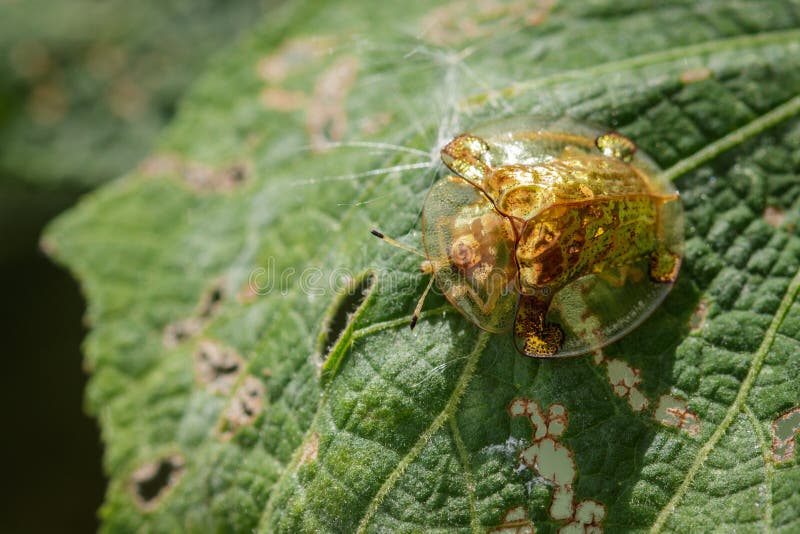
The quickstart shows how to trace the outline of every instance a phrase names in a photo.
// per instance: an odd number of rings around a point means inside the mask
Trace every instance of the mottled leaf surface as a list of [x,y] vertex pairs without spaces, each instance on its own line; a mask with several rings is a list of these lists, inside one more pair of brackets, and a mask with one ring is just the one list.
[[[549,505],[556,486],[541,473],[550,460],[523,466],[518,455],[532,443],[531,425],[507,410],[515,397],[564,407],[570,420],[556,443],[575,467],[573,504],[594,502],[606,511],[593,525],[608,531],[797,531],[800,473],[796,453],[776,460],[773,421],[800,406],[800,236],[800,2],[641,2],[597,0],[586,2],[355,3],[297,2],[273,14],[197,84],[153,155],[139,170],[93,194],[50,228],[45,245],[82,280],[90,305],[86,364],[93,374],[87,404],[100,420],[107,448],[105,466],[112,479],[103,513],[105,531],[273,532],[484,531],[498,527],[515,506],[540,533],[572,528],[582,517],[554,518]],[[591,355],[556,362],[520,358],[507,336],[482,334],[437,296],[430,297],[417,329],[409,332],[407,320],[427,280],[418,270],[420,258],[382,243],[367,233],[373,227],[420,248],[420,209],[427,189],[442,173],[437,151],[453,134],[488,118],[530,113],[565,114],[620,130],[653,157],[680,189],[687,216],[685,263],[678,283],[663,305],[638,330],[606,349],[602,366]],[[638,371],[636,387],[648,407],[635,411],[606,375],[617,364]],[[366,300],[337,296],[334,289],[359,276]],[[685,409],[657,410],[667,396]],[[793,437],[790,416],[776,432]],[[674,428],[677,415],[689,417],[683,429]]]
[[126,2],[73,0],[65,2],[42,0],[9,0],[0,2],[0,124],[0,173],[3,179],[16,181],[32,188],[85,190],[122,174],[146,154],[158,132],[173,115],[180,95],[221,47],[263,13],[267,0],[248,0],[227,3],[182,0]]

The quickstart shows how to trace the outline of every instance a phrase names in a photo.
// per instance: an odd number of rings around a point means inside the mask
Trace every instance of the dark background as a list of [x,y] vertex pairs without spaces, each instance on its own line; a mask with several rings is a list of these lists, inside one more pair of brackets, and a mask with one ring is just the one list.
[[39,239],[48,222],[92,189],[122,175],[147,154],[162,128],[176,114],[181,96],[212,59],[250,25],[258,21],[277,0],[238,0],[234,3],[214,0],[69,0],[0,0],[0,278],[3,290],[0,323],[0,342],[4,365],[0,385],[4,410],[2,440],[4,470],[0,533],[87,533],[98,529],[97,514],[105,488],[100,437],[95,420],[82,410],[87,376],[82,367],[81,343],[87,333],[82,321],[86,306],[76,281],[39,249]]
[[[6,346],[3,351],[6,363],[0,388],[6,413],[2,456],[6,459],[4,511],[0,517],[0,531],[7,533],[26,532],[91,532],[96,530],[96,511],[101,502],[105,484],[101,470],[101,446],[96,423],[81,410],[86,376],[82,370],[80,344],[86,332],[81,322],[85,307],[78,286],[69,274],[49,261],[37,248],[37,237],[48,215],[54,214],[75,198],[66,196],[59,199],[26,221],[18,220],[13,226],[4,222],[2,240],[5,251],[0,266],[0,276],[3,281],[2,331]],[[33,203],[25,192],[4,190],[2,194]],[[6,246],[11,242],[15,243],[14,255]],[[5,236],[6,231],[12,231],[17,235]]]

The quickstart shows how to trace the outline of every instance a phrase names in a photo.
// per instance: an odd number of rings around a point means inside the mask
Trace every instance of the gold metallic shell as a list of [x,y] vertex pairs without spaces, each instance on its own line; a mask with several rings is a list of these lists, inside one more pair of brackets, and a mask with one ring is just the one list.
[[425,201],[423,236],[436,281],[451,303],[478,326],[494,333],[513,329],[517,348],[527,356],[552,357],[576,355],[594,350],[619,338],[641,323],[661,303],[673,284],[679,268],[683,234],[683,217],[678,195],[672,185],[661,179],[657,166],[626,137],[566,119],[524,117],[495,122],[456,137],[442,151],[443,162],[460,177],[448,177],[435,184]]
[[451,304],[469,319],[485,330],[496,333],[509,331],[512,325],[518,294],[516,286],[517,275],[514,255],[515,233],[510,221],[498,213],[490,201],[480,190],[461,178],[450,176],[434,184],[426,199],[423,214],[423,238],[426,254],[432,267],[439,287]]

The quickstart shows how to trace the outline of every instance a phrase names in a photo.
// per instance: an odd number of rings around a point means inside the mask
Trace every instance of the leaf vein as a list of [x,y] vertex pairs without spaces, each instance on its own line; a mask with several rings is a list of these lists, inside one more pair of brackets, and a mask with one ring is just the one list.
[[764,499],[764,527],[767,532],[772,531],[773,502],[773,480],[774,470],[770,455],[771,451],[768,445],[760,423],[747,403],[744,403],[743,409],[753,429],[758,441],[762,454],[765,472],[764,481],[766,488]]
[[766,332],[761,344],[754,355],[747,375],[743,381],[734,401],[728,409],[722,421],[705,444],[700,449],[684,479],[671,498],[659,513],[650,531],[653,534],[660,532],[669,517],[688,490],[695,476],[702,466],[710,453],[725,433],[737,415],[744,407],[746,398],[777,335],[778,330],[800,291],[800,271],[798,271],[792,280],[771,323]]
[[458,426],[455,417],[451,415],[449,420],[451,432],[464,473],[469,502],[470,514],[470,523],[473,533],[477,534],[483,531],[477,514],[476,503],[475,484],[470,460]]
[[663,173],[664,179],[671,181],[684,174],[715,158],[724,152],[763,132],[768,129],[781,123],[800,113],[800,96],[796,96],[754,120],[707,145],[690,156],[679,161]]
[[406,469],[419,455],[435,433],[444,425],[448,418],[452,416],[475,372],[478,361],[489,338],[489,333],[482,331],[478,337],[474,349],[470,354],[466,364],[447,402],[442,410],[422,434],[414,445],[398,464],[396,468],[388,475],[372,500],[360,522],[356,532],[360,534],[365,532],[368,525],[376,513],[386,495],[390,492]]
[[[554,85],[573,80],[585,78],[595,79],[602,75],[673,61],[685,62],[688,57],[720,52],[749,48],[760,45],[794,43],[800,36],[800,30],[784,30],[786,31],[765,32],[754,35],[737,36],[733,38],[717,39],[682,47],[678,47],[653,53],[648,53],[619,60],[611,61],[587,68],[569,70],[540,78],[523,82],[518,82],[498,92],[503,96],[508,99],[522,92],[544,86]],[[469,98],[465,107],[470,107],[471,104],[485,100],[488,95],[479,95]]]

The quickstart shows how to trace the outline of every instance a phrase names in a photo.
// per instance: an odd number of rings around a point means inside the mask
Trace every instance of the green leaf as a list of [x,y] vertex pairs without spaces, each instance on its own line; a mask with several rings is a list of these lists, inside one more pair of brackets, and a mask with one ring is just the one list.
[[[44,244],[81,278],[90,303],[87,366],[93,372],[87,402],[102,424],[110,486],[102,513],[105,531],[469,531],[534,526],[541,533],[598,527],[610,531],[792,531],[799,528],[800,474],[793,440],[800,423],[800,236],[800,2],[640,2],[628,1],[493,3],[475,1],[430,6],[431,2],[296,3],[276,12],[197,84],[153,156],[133,174],[96,192],[52,226]],[[620,130],[654,158],[680,189],[687,217],[685,262],[677,285],[654,315],[635,331],[599,354],[550,362],[520,357],[508,336],[481,333],[437,296],[430,297],[415,331],[406,324],[427,279],[419,270],[419,258],[368,236],[373,227],[420,248],[420,210],[427,190],[442,174],[437,149],[461,130],[492,117],[529,113],[565,114]]]
[[75,0],[68,2],[51,2],[47,0],[16,0],[0,3],[0,49],[5,51],[0,67],[0,175],[34,188],[86,190],[125,172],[147,153],[156,134],[173,115],[176,101],[220,46],[234,37],[239,29],[247,27],[262,10],[267,0],[247,0],[220,5],[216,2],[179,0],[138,2]]

